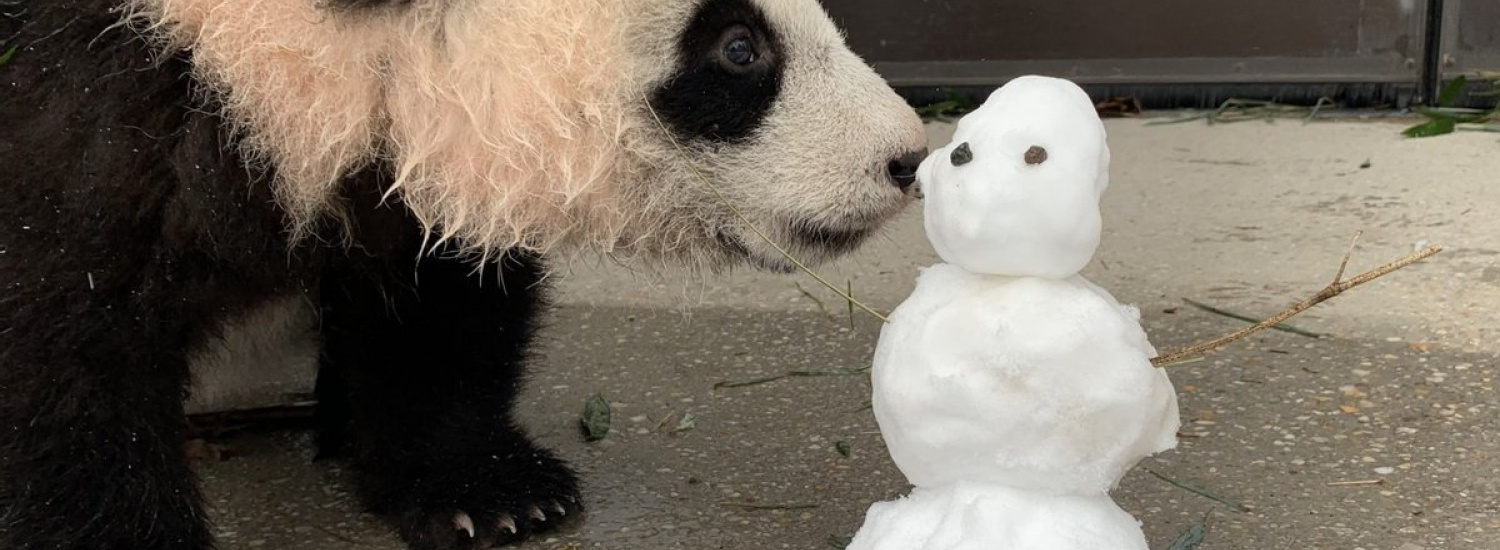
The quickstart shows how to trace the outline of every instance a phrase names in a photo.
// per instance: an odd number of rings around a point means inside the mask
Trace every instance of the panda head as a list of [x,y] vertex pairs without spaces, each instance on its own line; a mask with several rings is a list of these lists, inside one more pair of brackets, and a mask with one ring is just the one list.
[[519,247],[543,252],[589,249],[718,265],[747,262],[770,270],[791,268],[761,233],[810,263],[850,250],[910,202],[915,167],[925,155],[926,140],[916,114],[853,52],[816,0],[132,0],[132,15],[167,46],[190,54],[197,79],[213,92],[252,160],[273,170],[279,199],[297,229],[337,215],[348,173],[375,165],[390,174],[385,192],[408,208],[432,235],[486,253]]
[[[754,225],[807,258],[819,259],[849,250],[903,206],[912,194],[913,169],[925,155],[925,138],[915,113],[869,68],[845,46],[843,39],[817,3],[810,0],[710,0],[679,3],[691,8],[687,16],[677,15],[672,68],[652,86],[650,103],[676,135],[691,144],[694,158],[707,167],[727,197]],[[764,265],[786,267],[779,255],[742,220],[719,214],[710,225],[723,246]],[[697,190],[703,183],[689,181],[684,186]]]

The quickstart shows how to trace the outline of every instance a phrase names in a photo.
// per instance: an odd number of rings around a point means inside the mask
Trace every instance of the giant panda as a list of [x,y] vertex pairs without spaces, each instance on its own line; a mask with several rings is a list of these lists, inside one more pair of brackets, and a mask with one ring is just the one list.
[[583,509],[576,476],[557,455],[532,443],[511,415],[546,300],[547,262],[581,253],[684,263],[708,272],[740,265],[788,272],[792,267],[755,228],[810,263],[848,252],[908,204],[926,141],[915,113],[853,52],[816,0],[0,0],[0,53],[13,51],[0,72],[0,547],[16,550],[203,550],[214,546],[202,498],[181,449],[191,364],[231,324],[270,304],[308,303],[317,313],[320,364],[317,383],[322,453],[348,457],[362,502],[416,549],[464,549],[503,545],[552,528]]

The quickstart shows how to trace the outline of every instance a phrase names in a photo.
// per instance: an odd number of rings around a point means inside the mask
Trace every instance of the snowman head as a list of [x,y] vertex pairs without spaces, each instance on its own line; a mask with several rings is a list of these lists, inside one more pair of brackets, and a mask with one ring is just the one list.
[[1028,76],[1015,79],[992,94],[983,106],[960,120],[952,144],[933,152],[919,167],[918,178],[925,196],[925,226],[930,241],[943,260],[975,273],[1060,278],[1072,276],[1089,263],[1099,242],[1101,227],[1099,201],[1108,184],[1109,153],[1104,128],[1087,94],[1071,81],[1053,78]]

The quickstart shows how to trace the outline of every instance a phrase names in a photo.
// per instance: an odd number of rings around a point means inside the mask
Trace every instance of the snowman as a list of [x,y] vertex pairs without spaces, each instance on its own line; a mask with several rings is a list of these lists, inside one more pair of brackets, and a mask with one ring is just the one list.
[[1109,153],[1104,129],[1086,93],[1067,80],[1032,76],[1013,80],[959,122],[953,143],[928,157],[917,172],[924,192],[927,236],[944,262],[924,269],[911,296],[892,313],[879,338],[872,370],[874,412],[893,460],[914,487],[907,498],[872,505],[849,550],[1147,550],[1139,523],[1107,495],[1131,466],[1149,455],[1173,448],[1179,423],[1175,392],[1165,372],[1149,363],[1156,353],[1140,326],[1138,313],[1077,273],[1092,259],[1102,231],[1099,201],[1108,184]]

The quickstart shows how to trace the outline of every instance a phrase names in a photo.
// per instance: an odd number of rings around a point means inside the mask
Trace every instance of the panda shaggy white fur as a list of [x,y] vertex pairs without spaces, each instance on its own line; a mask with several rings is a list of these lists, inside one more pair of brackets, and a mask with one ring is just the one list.
[[464,549],[506,544],[551,529],[583,508],[576,477],[561,458],[531,442],[511,412],[546,301],[547,258],[587,251],[713,268],[745,264],[785,272],[792,267],[753,230],[759,228],[809,262],[849,251],[907,204],[926,142],[915,114],[855,55],[815,0],[0,0],[0,52],[18,46],[0,77],[0,275],[0,547],[18,550],[206,550],[214,545],[201,496],[181,450],[192,364],[230,362],[224,327],[265,325],[302,330],[291,310],[309,303],[315,314],[320,453],[348,460],[364,506],[387,520],[413,549]]
[[[296,228],[304,228],[333,209],[339,181],[345,174],[378,159],[392,164],[397,175],[390,188],[434,236],[490,252],[518,247],[541,251],[587,246],[613,253],[679,256],[725,252],[714,232],[728,230],[767,264],[783,263],[711,197],[658,127],[645,98],[671,74],[678,39],[697,4],[685,1],[641,0],[529,0],[428,2],[352,16],[329,11],[308,0],[133,0],[134,20],[160,38],[165,47],[191,50],[196,75],[222,94],[228,120],[244,132],[251,157],[277,166],[277,195]],[[797,223],[840,231],[866,231],[887,219],[904,205],[902,188],[863,184],[880,177],[887,159],[926,148],[914,115],[843,43],[843,37],[815,3],[807,0],[761,0],[758,4],[783,38],[787,78],[775,107],[752,143],[725,152],[698,145],[691,153],[732,202],[784,242]],[[819,257],[825,251],[810,247],[802,251]]]

